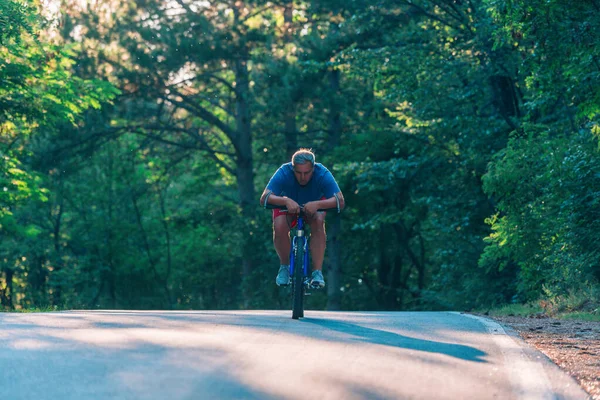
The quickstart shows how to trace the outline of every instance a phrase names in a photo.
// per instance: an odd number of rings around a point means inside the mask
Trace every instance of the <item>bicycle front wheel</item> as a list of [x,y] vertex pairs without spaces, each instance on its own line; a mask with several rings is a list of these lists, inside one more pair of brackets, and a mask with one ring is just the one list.
[[303,266],[304,258],[304,238],[301,240],[297,240],[297,244],[295,249],[294,272],[292,279],[292,319],[298,319],[304,316],[303,304],[304,292],[304,286],[303,282],[304,278]]

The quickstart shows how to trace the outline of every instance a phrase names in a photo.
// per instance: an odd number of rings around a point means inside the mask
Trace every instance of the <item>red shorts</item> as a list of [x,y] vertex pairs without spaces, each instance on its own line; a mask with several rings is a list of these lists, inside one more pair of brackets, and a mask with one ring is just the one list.
[[[287,210],[275,209],[273,209],[273,217],[272,215],[273,222],[278,216],[283,215],[288,215],[288,214]],[[291,223],[290,227],[292,228],[296,226],[297,224],[297,214]],[[326,197],[322,197],[321,200],[324,200],[325,198]],[[325,217],[326,213],[326,212],[322,212],[324,215]]]
[[[273,222],[278,216],[283,215],[288,215],[288,214],[287,210],[275,209],[273,209]],[[291,228],[295,227],[297,224],[297,214],[296,216],[291,223]]]

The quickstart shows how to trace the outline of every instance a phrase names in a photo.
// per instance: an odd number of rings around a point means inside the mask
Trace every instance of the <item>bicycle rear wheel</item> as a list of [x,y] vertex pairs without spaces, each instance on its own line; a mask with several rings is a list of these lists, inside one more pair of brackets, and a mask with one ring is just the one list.
[[304,292],[304,282],[303,284],[304,276],[303,268],[304,256],[304,238],[299,239],[295,250],[294,269],[294,273],[292,279],[292,318],[297,319],[304,316],[303,304]]

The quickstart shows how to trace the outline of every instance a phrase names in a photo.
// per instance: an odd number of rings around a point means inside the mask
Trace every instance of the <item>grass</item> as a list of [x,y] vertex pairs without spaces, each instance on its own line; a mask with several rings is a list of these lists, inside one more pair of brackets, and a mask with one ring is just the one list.
[[499,308],[495,308],[488,310],[486,310],[489,315],[494,316],[519,316],[524,317],[545,312],[539,304],[511,304],[509,305],[504,305]]
[[68,310],[68,308],[56,306],[52,306],[48,305],[48,306],[33,307],[25,308],[17,308],[13,310],[0,310],[0,312],[25,313],[41,313],[50,312],[63,311]]
[[569,312],[571,313],[567,313],[559,314],[557,317],[560,319],[572,320],[576,320],[596,322],[600,322],[600,314],[591,312]]
[[555,305],[550,308],[546,302],[536,302],[538,303],[516,304],[506,305],[483,311],[479,309],[479,313],[486,313],[491,316],[509,316],[526,317],[534,315],[542,315],[558,319],[600,322],[600,308],[593,309],[589,309],[589,301],[586,309],[564,306],[565,304]]

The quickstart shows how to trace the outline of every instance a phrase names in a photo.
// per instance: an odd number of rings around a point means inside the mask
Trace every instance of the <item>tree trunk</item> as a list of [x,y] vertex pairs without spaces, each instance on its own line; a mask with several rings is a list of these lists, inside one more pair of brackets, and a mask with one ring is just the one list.
[[[62,247],[60,242],[60,238],[62,225],[62,217],[64,210],[64,200],[63,196],[64,180],[63,176],[60,173],[58,177],[59,181],[57,192],[57,211],[55,217],[51,209],[51,215],[53,226],[53,241],[55,253],[53,258],[54,262],[52,274],[60,278],[60,272],[63,267],[63,263],[61,255],[62,251]],[[52,298],[52,305],[58,306],[62,301],[62,282],[58,281],[54,286],[51,298]]]
[[[256,211],[256,205],[253,164],[252,147],[251,115],[249,103],[250,94],[249,77],[247,62],[248,57],[244,54],[235,62],[236,90],[236,131],[237,139],[234,144],[236,152],[236,171],[239,200],[244,222],[242,228],[245,232],[242,247],[242,278],[247,284],[253,272],[254,266],[255,249],[252,232]],[[244,285],[244,302],[246,306],[251,298],[247,290],[247,285]]]
[[14,309],[13,294],[13,284],[14,270],[8,268],[5,272],[6,279],[7,295],[7,300],[8,300],[7,304],[10,309]]
[[[297,117],[296,108],[297,104],[293,97],[294,97],[290,92],[290,98],[284,114],[285,130],[286,159],[290,160],[294,152],[298,150],[297,130],[296,115]],[[284,40],[285,44],[291,43],[293,39],[293,1],[285,5],[284,14]]]
[[[109,151],[108,170],[109,181],[108,194],[108,224],[107,231],[108,253],[108,261],[109,269],[107,273],[106,281],[108,282],[111,308],[116,309],[116,270],[113,259],[113,205],[115,204],[114,197],[114,178],[113,180],[114,162],[113,151]],[[105,280],[103,279],[102,287]]]
[[[342,283],[341,276],[341,218],[339,215],[335,215],[330,221],[327,231],[328,243],[328,254],[329,264],[327,272],[328,286],[328,291],[327,310],[341,310],[341,293],[340,288]],[[328,146],[330,151],[334,149],[340,143],[342,130],[341,118],[338,101],[339,95],[339,71],[334,69],[330,71],[330,101],[329,130],[330,134]]]
[[341,277],[340,243],[341,223],[341,217],[337,215],[331,218],[327,227],[328,245],[328,260],[329,260],[327,272],[327,295],[327,310],[336,311],[341,309],[341,293],[340,289],[342,284]]
[[14,309],[12,294],[13,294],[13,279],[14,271],[8,268],[3,270],[5,275],[5,279],[6,287],[4,288],[0,287],[0,304],[3,308],[11,310]]
[[[161,217],[165,236],[165,240],[167,256],[167,271],[165,275],[165,280],[168,284],[170,277],[172,269],[172,259],[171,240],[171,236],[166,210],[166,193],[168,185],[163,189],[158,188],[158,192],[160,203]],[[170,295],[170,300],[169,309],[173,309],[173,299]]]
[[497,109],[500,115],[513,130],[518,128],[518,121],[521,116],[521,112],[519,106],[519,100],[514,82],[510,77],[499,75],[489,77],[494,97],[493,102]]
[[144,249],[146,253],[147,260],[153,274],[158,285],[161,286],[165,294],[165,299],[169,308],[173,303],[167,280],[161,278],[157,269],[157,262],[154,257],[150,246],[149,237],[143,224],[142,215],[138,203],[138,198],[131,184],[129,184],[129,189],[131,193],[131,199],[138,227],[142,236]]
[[390,282],[389,278],[391,267],[388,252],[388,240],[390,236],[386,229],[386,225],[381,225],[379,229],[378,252],[379,254],[377,268],[377,295],[376,299],[379,306],[387,311],[388,291],[389,293]]

